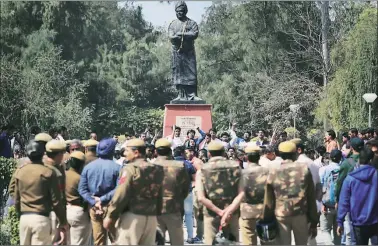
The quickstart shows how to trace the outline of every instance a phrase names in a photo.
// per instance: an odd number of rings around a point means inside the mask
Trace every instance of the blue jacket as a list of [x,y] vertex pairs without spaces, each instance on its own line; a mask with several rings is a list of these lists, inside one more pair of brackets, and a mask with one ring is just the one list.
[[[175,157],[173,158],[177,161],[183,161],[184,165],[185,168],[189,175],[191,181],[193,181],[192,179],[192,175],[196,173],[196,170],[192,164],[192,163],[187,160],[183,157],[179,156],[180,157]],[[189,188],[189,192],[191,192],[193,188],[192,189],[192,184],[190,181]]]
[[367,165],[363,165],[357,169],[349,173],[342,186],[338,207],[337,222],[340,227],[342,227],[344,219],[347,213],[350,212],[352,224],[356,226],[365,226],[378,223],[378,171],[374,167]]
[[121,166],[112,160],[98,158],[85,166],[81,174],[81,176],[78,189],[80,194],[92,207],[96,204],[95,200],[92,196],[100,197],[102,205],[107,205],[110,201],[114,195],[117,184]]

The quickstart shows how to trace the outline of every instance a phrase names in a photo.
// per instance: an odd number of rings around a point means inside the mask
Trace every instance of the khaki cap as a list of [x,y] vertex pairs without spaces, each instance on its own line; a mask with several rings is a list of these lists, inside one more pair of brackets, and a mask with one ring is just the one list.
[[297,145],[301,143],[303,141],[299,138],[293,138],[295,139],[291,139],[290,141]]
[[134,138],[136,139],[132,139],[127,142],[126,147],[145,147],[145,142],[142,140],[138,138]]
[[208,151],[217,151],[224,150],[224,148],[223,144],[220,143],[216,141],[211,141],[208,146]]
[[59,140],[53,140],[49,141],[46,145],[46,152],[62,152],[66,150],[66,145],[62,142]]
[[294,142],[290,141],[285,141],[280,144],[278,148],[280,152],[287,153],[295,153],[297,151],[296,144]]
[[71,158],[75,158],[82,161],[85,161],[85,154],[83,152],[79,151],[75,151],[71,153],[70,156]]
[[165,138],[161,138],[157,140],[155,144],[155,148],[169,148],[171,147],[171,143]]
[[49,134],[45,133],[40,133],[36,135],[34,140],[37,141],[46,142],[46,143],[50,141],[51,139],[52,141],[52,137]]
[[255,145],[249,145],[245,148],[244,152],[248,154],[249,153],[258,153],[262,150],[261,149],[259,146]]
[[95,140],[91,139],[88,140],[84,142],[86,143],[83,143],[83,146],[86,147],[92,147],[97,146],[99,142]]

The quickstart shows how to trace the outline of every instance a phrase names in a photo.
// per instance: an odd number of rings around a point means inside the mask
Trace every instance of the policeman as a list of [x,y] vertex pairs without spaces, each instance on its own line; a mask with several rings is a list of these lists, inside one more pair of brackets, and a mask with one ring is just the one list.
[[16,171],[15,178],[15,207],[17,212],[21,214],[20,223],[20,245],[52,245],[51,234],[51,221],[48,216],[53,208],[59,221],[60,226],[59,231],[65,232],[68,228],[67,222],[65,205],[60,197],[61,193],[55,172],[43,164],[42,160],[44,152],[43,146],[35,141],[28,142],[26,150],[31,163],[21,167]]
[[[38,143],[43,148],[43,152],[45,152],[45,147],[46,143],[53,139],[52,138],[49,134],[45,133],[40,133],[35,136],[34,141]],[[12,176],[9,186],[9,193],[10,197],[13,197],[14,195],[15,183],[15,175],[16,171],[15,171]],[[31,163],[30,159],[27,157],[20,159],[17,165],[17,169],[27,164]],[[46,156],[44,154],[43,161],[45,161]]]
[[65,188],[67,204],[67,219],[70,226],[70,233],[68,245],[89,245],[89,241],[91,232],[91,223],[89,217],[88,207],[78,192],[78,188],[80,179],[80,175],[84,165],[85,161],[85,156],[83,152],[75,151],[70,154],[69,164],[70,168],[66,172],[66,188]]
[[248,162],[248,168],[243,169],[239,192],[239,195],[234,200],[232,204],[227,208],[225,213],[222,218],[222,226],[240,205],[240,215],[239,224],[242,236],[241,241],[243,245],[257,245],[256,224],[257,220],[263,219],[264,199],[266,182],[269,174],[269,169],[262,167],[257,164],[259,162],[261,150],[259,146],[249,145],[245,148],[245,153],[247,154]]
[[[196,186],[198,194],[198,199],[204,206],[204,240],[206,245],[212,245],[219,228],[221,218],[225,212],[225,208],[232,203],[232,202],[238,194],[238,190],[241,173],[241,170],[238,162],[229,160],[223,157],[224,153],[224,147],[222,143],[213,141],[207,146],[211,157],[208,164],[203,166],[201,170],[197,171],[196,182]],[[226,239],[233,241],[239,241],[238,218],[238,213],[231,217],[229,224],[224,228],[222,228]]]
[[[64,167],[61,165],[64,155],[66,151],[66,147],[65,143],[59,140],[50,140],[46,145],[46,157],[44,162],[45,166],[51,169],[56,174],[58,181],[59,186],[60,194],[59,198],[62,200],[63,204],[66,204],[65,189],[65,184],[66,180]],[[58,235],[58,231],[55,230],[59,227],[56,215],[53,211],[50,216],[52,223],[52,231],[53,243],[59,240],[60,236]]]
[[[312,176],[306,164],[302,163],[294,163],[297,148],[295,143],[288,141],[279,144],[279,151],[283,161],[280,169],[272,169],[268,177],[267,184],[267,192],[275,195],[275,203],[267,204],[270,209],[274,208],[279,230],[279,235],[277,239],[277,244],[283,245],[287,245],[291,244],[291,231],[293,231],[296,245],[307,245],[309,235],[314,239],[317,234],[317,225],[318,221],[315,191],[314,184],[312,180]],[[310,222],[310,228],[307,226]]]
[[158,231],[164,239],[167,230],[168,230],[170,241],[172,245],[183,245],[184,241],[183,232],[182,217],[181,213],[183,209],[183,204],[185,199],[189,193],[189,187],[191,184],[189,176],[184,166],[183,162],[172,160],[169,157],[172,151],[170,142],[166,138],[162,138],[156,141],[155,146],[158,156],[154,163],[154,164],[161,165],[164,169],[163,192],[163,202],[161,214],[158,217]]
[[99,142],[93,139],[89,139],[91,140],[87,140],[84,145],[85,149],[85,165],[89,164],[88,163],[97,159],[96,152],[96,148]]
[[132,139],[127,142],[125,152],[125,156],[129,163],[123,168],[119,183],[114,195],[109,205],[107,213],[103,225],[107,230],[112,229],[116,221],[120,216],[120,222],[118,226],[116,245],[152,245],[155,243],[157,223],[157,215],[160,215],[162,210],[162,183],[164,176],[164,170],[162,166],[149,163],[144,160],[145,156],[145,144],[143,140],[139,139]]

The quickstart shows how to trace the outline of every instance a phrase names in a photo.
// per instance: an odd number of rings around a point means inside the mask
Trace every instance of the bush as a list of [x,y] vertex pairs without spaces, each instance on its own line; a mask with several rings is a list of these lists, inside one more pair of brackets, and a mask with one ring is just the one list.
[[0,217],[4,216],[3,215],[3,211],[5,207],[7,199],[8,199],[8,187],[13,173],[15,169],[17,164],[16,160],[12,159],[8,159],[6,158],[0,157],[0,188],[1,192],[0,203],[1,214]]

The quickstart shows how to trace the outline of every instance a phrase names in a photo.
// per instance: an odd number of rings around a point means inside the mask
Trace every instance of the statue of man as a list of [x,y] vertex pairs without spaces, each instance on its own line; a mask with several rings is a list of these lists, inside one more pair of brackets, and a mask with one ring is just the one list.
[[172,45],[172,76],[173,82],[179,92],[178,97],[171,102],[186,100],[184,101],[203,101],[197,97],[197,78],[196,57],[195,53],[194,42],[197,37],[199,32],[197,23],[186,16],[188,11],[186,3],[184,1],[180,1],[175,6],[175,8],[177,19],[172,21],[168,28],[169,38]]

